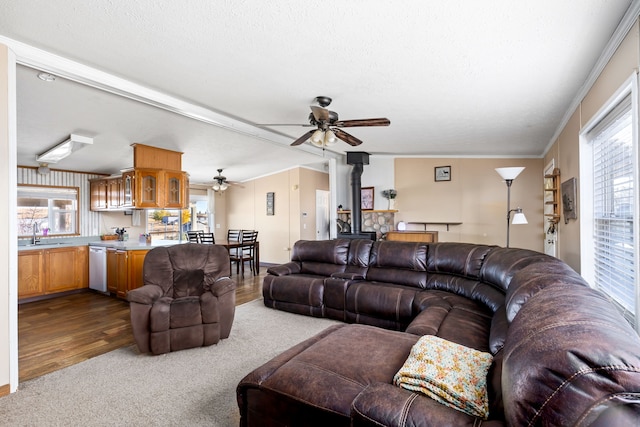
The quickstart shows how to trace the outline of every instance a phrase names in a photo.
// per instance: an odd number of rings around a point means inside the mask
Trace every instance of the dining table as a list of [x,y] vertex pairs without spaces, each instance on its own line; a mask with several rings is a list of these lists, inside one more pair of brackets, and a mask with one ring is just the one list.
[[257,240],[252,243],[243,242],[236,240],[229,241],[227,240],[220,240],[216,239],[215,244],[223,246],[229,251],[236,248],[253,246],[254,254],[254,269],[252,272],[253,274],[258,275],[260,266],[259,243]]

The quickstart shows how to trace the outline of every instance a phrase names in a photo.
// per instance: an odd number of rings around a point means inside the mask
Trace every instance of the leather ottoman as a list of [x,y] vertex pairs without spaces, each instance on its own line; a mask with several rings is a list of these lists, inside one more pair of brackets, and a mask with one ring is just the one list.
[[247,375],[238,385],[237,394],[242,426],[302,425],[317,426],[350,426],[351,403],[369,384],[381,382],[390,384],[395,374],[407,359],[412,347],[420,337],[415,335],[363,325],[336,325],[293,347]]

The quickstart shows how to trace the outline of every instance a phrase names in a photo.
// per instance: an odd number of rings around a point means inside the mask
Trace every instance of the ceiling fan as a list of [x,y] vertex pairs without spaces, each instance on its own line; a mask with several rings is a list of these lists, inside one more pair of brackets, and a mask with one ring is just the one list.
[[309,140],[314,145],[321,147],[333,146],[339,139],[347,143],[352,146],[358,146],[363,142],[340,128],[347,127],[376,126],[390,126],[390,120],[386,118],[363,119],[351,120],[340,120],[337,113],[327,109],[332,100],[330,97],[323,96],[319,96],[313,99],[319,105],[310,105],[311,111],[309,115],[309,122],[318,128],[309,131],[293,142],[290,146],[297,146]]
[[218,192],[222,192],[226,190],[230,185],[237,185],[241,187],[239,183],[228,181],[226,177],[222,175],[223,169],[219,168],[221,169],[217,169],[218,175],[213,177],[214,182],[212,187],[214,191]]

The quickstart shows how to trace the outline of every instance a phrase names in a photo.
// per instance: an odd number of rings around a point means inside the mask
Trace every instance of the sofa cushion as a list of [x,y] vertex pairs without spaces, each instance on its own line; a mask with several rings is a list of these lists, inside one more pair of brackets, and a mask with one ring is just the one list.
[[474,416],[486,419],[488,415],[487,374],[492,362],[492,355],[482,352],[431,335],[427,335],[420,338],[412,348],[410,355],[401,368],[394,377],[394,384],[406,389],[422,393],[445,405]]
[[204,271],[201,269],[187,270],[179,269],[173,271],[173,280],[174,284],[173,289],[173,298],[179,298],[189,296],[198,296],[202,294],[204,290]]
[[557,283],[534,295],[524,304],[511,323],[504,348],[502,388],[506,421],[510,425],[592,425],[596,420],[618,426],[636,425],[640,410],[640,342],[636,333],[602,293],[587,287]]
[[429,249],[427,269],[430,273],[443,273],[478,279],[480,275],[481,268],[487,255],[495,246],[480,245],[463,243],[447,243],[434,243],[429,245]]
[[494,286],[480,281],[474,278],[470,278],[444,273],[428,273],[426,289],[442,290],[462,296],[468,299],[480,302],[489,308],[494,311],[504,304],[504,292],[500,289]]
[[493,312],[484,305],[459,295],[444,291],[432,290],[419,291],[414,299],[414,313],[418,313],[408,326],[406,332],[418,335],[435,335],[441,338],[484,352],[489,350],[488,346]]
[[366,281],[355,281],[350,284],[346,290],[345,303],[345,317],[348,322],[367,324],[382,327],[389,329],[404,330],[413,317],[413,301],[418,290],[413,288],[394,284]]
[[494,285],[504,292],[508,289],[512,278],[517,272],[529,265],[548,262],[557,262],[558,259],[542,253],[530,250],[513,248],[494,247],[487,255],[482,266],[480,276],[481,281]]
[[393,241],[376,241],[371,249],[370,264],[365,278],[369,281],[385,282],[417,288],[425,288],[427,277],[426,271],[427,243],[416,243]]
[[584,279],[570,267],[557,259],[553,261],[527,266],[513,276],[505,297],[505,307],[507,320],[511,322],[526,301],[540,291],[553,284],[559,284],[565,286],[573,285],[584,286],[588,286]]
[[328,276],[335,272],[339,272],[344,271],[347,261],[350,241],[347,239],[334,239],[336,240],[313,241],[302,240],[295,242],[292,253],[292,261],[300,263],[301,267],[301,273],[306,274],[314,274]]
[[316,275],[304,274],[298,274],[294,275],[276,276],[267,275],[263,281],[263,294],[264,304],[269,307],[297,313],[319,317],[324,315],[324,285],[325,277]]

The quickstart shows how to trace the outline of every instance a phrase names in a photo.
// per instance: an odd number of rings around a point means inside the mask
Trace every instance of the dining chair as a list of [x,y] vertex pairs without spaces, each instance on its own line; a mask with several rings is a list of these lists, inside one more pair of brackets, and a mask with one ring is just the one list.
[[195,231],[187,231],[187,238],[189,242],[194,243],[200,243],[200,237],[204,232],[201,230],[197,230]]
[[227,233],[227,241],[230,242],[235,242],[240,240],[241,229],[229,229]]
[[241,246],[235,250],[234,254],[230,254],[230,261],[236,263],[236,274],[244,275],[244,266],[245,262],[249,262],[249,267],[253,275],[259,274],[255,264],[255,246],[257,239],[258,231],[252,230],[241,230],[240,235],[240,240]]
[[202,244],[215,244],[215,240],[214,233],[205,233],[203,232],[199,237],[201,245]]

